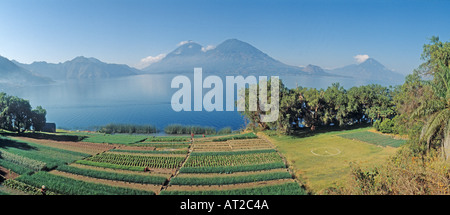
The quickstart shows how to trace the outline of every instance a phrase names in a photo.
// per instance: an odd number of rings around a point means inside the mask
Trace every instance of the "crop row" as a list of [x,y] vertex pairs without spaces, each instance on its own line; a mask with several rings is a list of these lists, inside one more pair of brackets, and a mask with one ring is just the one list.
[[99,143],[122,144],[129,144],[136,143],[144,141],[144,140],[148,138],[146,136],[136,135],[130,135],[116,134],[112,135],[108,134],[90,134],[90,136],[82,140],[82,141],[86,142]]
[[278,162],[282,161],[281,157],[275,152],[269,152],[265,153],[242,154],[220,155],[212,155],[190,156],[184,166],[187,167],[206,167],[229,166],[237,166],[258,164]]
[[40,161],[34,160],[21,156],[11,153],[10,153],[6,151],[0,150],[0,158],[18,165],[20,165],[33,170],[36,171],[42,170],[45,167],[46,163]]
[[[2,185],[17,190],[19,190],[27,194],[34,195],[40,195],[42,194],[39,188],[32,186],[29,185],[19,181],[17,181],[13,179],[9,179],[5,181],[4,181]],[[48,195],[56,195],[54,192],[48,191],[45,193]]]
[[159,137],[153,136],[155,137],[149,137],[143,142],[185,142],[190,140],[190,137],[184,136],[157,136]]
[[378,134],[373,132],[367,131],[361,131],[363,132],[359,132],[344,134],[338,135],[340,136],[349,139],[354,139],[370,143],[377,145],[385,146],[398,147],[404,144],[407,141],[400,139],[395,139],[390,137],[386,135]]
[[254,139],[258,137],[258,136],[253,133],[244,133],[246,134],[241,134],[229,136],[217,138],[212,140],[212,141],[216,142],[223,141],[231,140],[244,139]]
[[6,160],[2,159],[0,159],[0,166],[1,166],[16,173],[21,175],[22,174],[29,174],[33,172],[34,172],[34,170],[24,166],[16,164]]
[[237,189],[221,190],[204,190],[192,191],[170,190],[165,190],[161,191],[160,195],[306,195],[307,193],[298,183],[294,182],[289,182],[275,185],[259,186],[250,188]]
[[196,177],[192,177],[180,176],[173,178],[170,182],[171,185],[223,185],[232,184],[245,183],[261,181],[266,181],[279,179],[283,179],[292,178],[292,176],[287,172],[279,172],[265,173],[249,175],[234,176],[208,177],[204,178]]
[[94,183],[77,180],[61,176],[51,174],[47,172],[41,172],[36,173],[32,175],[23,175],[17,178],[18,181],[25,183],[34,187],[40,187],[44,184],[48,190],[59,194],[70,195],[154,195],[155,193],[150,191],[146,191],[127,188],[117,187]]
[[81,175],[96,178],[103,179],[120,181],[137,183],[148,184],[158,184],[163,185],[167,178],[160,176],[144,175],[130,174],[118,173],[110,172],[79,168],[71,166],[64,165],[58,167],[57,170],[78,175]]
[[159,168],[166,168],[170,169],[175,168],[181,165],[185,158],[183,157],[156,156],[152,156],[134,155],[127,154],[105,153],[100,154],[86,159],[86,160],[90,161],[128,166],[140,167]]
[[150,154],[186,154],[187,152],[187,150],[172,150],[168,151],[158,150],[135,150],[117,149],[112,149],[111,152],[118,152],[133,153]]
[[139,171],[141,172],[145,170],[145,167],[133,166],[127,166],[115,164],[107,163],[103,163],[86,160],[79,160],[75,162],[75,163],[84,165],[98,167],[114,169],[126,170],[135,171]]
[[3,148],[2,150],[13,154],[27,158],[33,160],[40,161],[46,163],[46,168],[51,169],[63,164],[72,162],[90,156],[89,154],[82,153],[41,145],[34,143],[26,141],[16,140],[3,137],[0,137],[0,142],[5,142],[11,146]]
[[286,168],[286,165],[282,162],[275,162],[273,163],[258,164],[250,165],[226,166],[206,167],[184,167],[184,166],[180,169],[180,173],[230,173],[239,172],[256,171],[267,170],[281,168]]
[[277,151],[273,149],[264,149],[262,150],[254,150],[236,151],[219,151],[201,152],[194,152],[189,156],[224,156],[229,155],[227,156],[234,155],[242,155],[251,154],[268,153],[272,153]]

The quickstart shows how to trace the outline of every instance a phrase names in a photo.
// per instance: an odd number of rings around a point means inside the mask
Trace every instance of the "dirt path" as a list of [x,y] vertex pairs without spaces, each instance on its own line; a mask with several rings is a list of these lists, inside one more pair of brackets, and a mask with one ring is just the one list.
[[176,169],[174,174],[172,174],[166,182],[161,188],[160,193],[162,190],[166,190],[168,187],[171,179],[175,177],[179,174],[179,170],[183,167],[185,163],[188,159],[190,155],[193,150],[193,142],[192,142],[189,144],[188,151],[185,158],[182,162],[180,166]]
[[0,177],[3,177],[5,179],[12,179],[16,178],[20,175],[9,170],[1,166],[0,167]]

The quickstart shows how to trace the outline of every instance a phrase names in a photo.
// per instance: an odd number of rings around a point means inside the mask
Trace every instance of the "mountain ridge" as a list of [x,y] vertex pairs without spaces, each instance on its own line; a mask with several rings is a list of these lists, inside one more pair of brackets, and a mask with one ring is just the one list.
[[[77,56],[71,60],[58,63],[48,63],[44,61],[36,61],[30,64],[25,64],[12,60],[12,63],[30,73],[21,71],[22,74],[31,74],[28,76],[33,76],[60,81],[73,80],[103,79],[144,74],[173,74],[192,73],[194,67],[202,67],[204,73],[218,75],[241,75],[245,76],[252,75],[269,76],[267,75],[290,76],[312,76],[323,77],[328,76],[335,77],[352,78],[370,83],[393,84],[400,84],[404,79],[404,75],[395,72],[389,69],[374,59],[370,58],[358,64],[353,64],[333,69],[324,69],[319,66],[310,64],[306,66],[292,66],[281,62],[271,57],[267,54],[248,43],[235,39],[228,39],[214,47],[204,47],[196,42],[190,41],[182,43],[160,60],[151,64],[143,69],[137,69],[124,64],[105,63],[96,58],[92,57]],[[2,72],[6,74],[6,69]]]
[[5,57],[0,56],[0,84],[3,86],[13,86],[36,85],[42,85],[49,84],[53,82],[53,80],[47,77],[43,77],[17,65],[12,61]]

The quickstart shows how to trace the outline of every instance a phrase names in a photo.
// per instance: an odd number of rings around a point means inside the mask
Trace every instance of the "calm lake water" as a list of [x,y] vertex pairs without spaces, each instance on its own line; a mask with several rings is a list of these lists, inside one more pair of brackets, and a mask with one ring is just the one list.
[[[6,93],[24,98],[30,101],[33,108],[39,105],[43,106],[47,111],[47,121],[56,123],[58,128],[86,130],[92,129],[96,126],[113,123],[152,124],[162,130],[167,125],[176,123],[190,125],[212,126],[218,129],[228,126],[235,130],[245,127],[244,118],[236,111],[211,112],[203,111],[177,112],[171,109],[171,96],[179,89],[171,89],[170,85],[173,77],[168,75],[139,75],[114,79],[91,81],[77,81],[55,84],[47,86],[38,86],[4,89]],[[292,88],[297,85],[306,87],[325,88],[335,82],[339,82],[346,88],[363,84],[347,78],[325,77],[310,77],[299,76],[295,77],[280,77],[288,88]],[[203,93],[210,90],[204,88]],[[194,78],[190,77],[192,82]]]

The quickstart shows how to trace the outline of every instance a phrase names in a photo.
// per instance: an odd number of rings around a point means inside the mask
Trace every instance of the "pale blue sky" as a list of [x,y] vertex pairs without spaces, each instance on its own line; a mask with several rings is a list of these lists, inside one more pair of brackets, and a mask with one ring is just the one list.
[[357,1],[321,0],[300,1],[286,0],[271,1],[263,0],[206,0],[198,1],[169,0],[163,1],[118,0],[0,0],[0,55],[26,63],[41,61],[56,63],[72,59],[77,56],[95,57],[105,62],[127,64],[135,67],[144,57],[168,53],[174,49],[180,41],[192,40],[202,45],[217,45],[226,39],[235,38],[249,43],[278,60],[291,65],[301,65],[314,64],[326,68],[333,68],[355,63],[354,55],[365,54],[376,59],[388,67],[404,74],[409,73],[421,63],[420,56],[423,44],[433,35],[437,35],[444,41],[450,41],[450,1],[422,0],[406,0],[402,1],[386,0],[361,0]]

